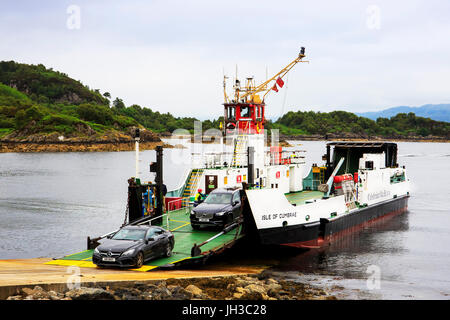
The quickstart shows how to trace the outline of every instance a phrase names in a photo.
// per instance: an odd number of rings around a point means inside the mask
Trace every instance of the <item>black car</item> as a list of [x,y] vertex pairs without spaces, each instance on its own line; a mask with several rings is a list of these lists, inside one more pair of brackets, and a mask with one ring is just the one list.
[[147,261],[162,256],[171,256],[174,245],[174,237],[172,233],[160,227],[159,226],[127,226],[122,228],[113,235],[109,237],[100,245],[94,250],[92,262],[98,266],[136,267],[139,268]]
[[190,215],[190,220],[193,229],[198,229],[202,226],[217,226],[222,228],[236,220],[240,215],[241,200],[240,189],[215,189],[208,195],[204,201],[192,209]]

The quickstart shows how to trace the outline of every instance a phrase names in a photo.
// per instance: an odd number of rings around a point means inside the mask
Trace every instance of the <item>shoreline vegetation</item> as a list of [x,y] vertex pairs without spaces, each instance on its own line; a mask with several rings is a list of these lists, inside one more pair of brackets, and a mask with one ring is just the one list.
[[[113,100],[109,92],[100,93],[100,89],[92,89],[64,73],[48,68],[41,64],[37,65],[24,64],[13,61],[0,61],[0,152],[56,152],[85,151],[126,151],[133,150],[134,140],[133,134],[135,127],[145,131],[147,138],[141,139],[142,150],[151,149],[162,144],[161,138],[167,138],[177,129],[182,128],[193,135],[197,119],[193,117],[177,117],[169,113],[163,113],[135,104],[128,106],[118,96]],[[439,121],[417,116],[413,113],[400,113],[390,118],[380,118],[373,120],[345,111],[319,112],[307,111],[289,111],[276,120],[266,120],[264,125],[266,130],[279,129],[280,145],[288,146],[287,140],[377,140],[432,142],[450,142],[450,122]],[[224,120],[222,116],[216,119],[200,121],[202,133],[207,133],[209,129],[218,129]],[[215,143],[207,140],[203,139],[203,143]],[[297,108],[305,110],[305,105]]]
[[[28,153],[51,152],[110,152],[131,151],[135,151],[135,142],[133,138],[129,136],[115,139],[93,140],[78,138],[59,140],[51,137],[47,139],[44,135],[36,140],[32,139],[15,140],[17,139],[0,139],[0,153]],[[339,136],[333,135],[326,137],[319,135],[307,135],[289,136],[281,135],[279,145],[283,147],[293,147],[288,141],[363,141],[372,142],[382,141],[405,142],[449,143],[450,140],[442,137],[418,137],[400,138],[368,137],[346,136]],[[179,144],[170,144],[170,139],[166,136],[160,136],[167,141],[164,142],[158,138],[151,141],[141,141],[139,146],[141,150],[153,150],[158,146],[162,146],[165,148],[186,148],[186,146]],[[217,142],[206,139],[203,143],[212,144]]]

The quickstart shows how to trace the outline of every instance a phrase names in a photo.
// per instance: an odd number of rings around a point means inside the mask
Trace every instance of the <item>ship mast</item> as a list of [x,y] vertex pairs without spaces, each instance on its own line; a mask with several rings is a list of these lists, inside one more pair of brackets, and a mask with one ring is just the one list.
[[[301,60],[305,57],[305,48],[302,47],[297,57],[273,76],[257,86],[253,77],[246,78],[245,86],[241,87],[241,83],[237,76],[237,65],[236,68],[236,77],[234,80],[233,89],[234,93],[230,102],[230,98],[226,92],[226,81],[227,77],[224,74],[224,80],[223,84],[224,90],[224,124],[223,129],[225,134],[232,131],[239,134],[259,134],[263,133],[265,118],[265,104],[264,100],[266,96],[272,89],[278,91],[277,86],[277,82],[281,87],[283,84],[282,78],[299,62],[309,62]],[[262,94],[262,99],[259,95]]]

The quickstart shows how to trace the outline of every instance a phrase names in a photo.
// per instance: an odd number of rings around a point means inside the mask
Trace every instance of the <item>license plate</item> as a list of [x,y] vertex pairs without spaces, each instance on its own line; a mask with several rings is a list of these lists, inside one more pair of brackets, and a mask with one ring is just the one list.
[[115,262],[115,258],[109,257],[103,257],[102,260],[106,262]]
[[202,222],[209,222],[209,219],[207,218],[199,218],[199,221]]

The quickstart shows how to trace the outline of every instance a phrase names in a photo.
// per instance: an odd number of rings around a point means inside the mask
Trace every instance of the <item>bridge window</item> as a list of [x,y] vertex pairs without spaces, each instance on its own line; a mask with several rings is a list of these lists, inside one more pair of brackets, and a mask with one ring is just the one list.
[[240,110],[240,116],[246,118],[250,117],[250,108],[248,107],[241,107]]
[[228,119],[230,120],[234,120],[235,118],[235,107],[228,107],[227,110],[228,108],[227,112],[228,110]]

